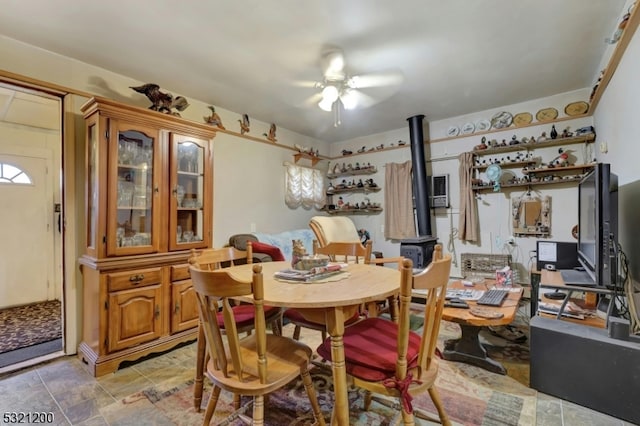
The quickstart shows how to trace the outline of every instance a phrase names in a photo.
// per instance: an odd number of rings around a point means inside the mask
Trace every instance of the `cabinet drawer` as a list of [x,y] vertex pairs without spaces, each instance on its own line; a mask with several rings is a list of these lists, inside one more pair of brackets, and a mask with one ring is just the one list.
[[172,282],[190,279],[189,264],[182,264],[178,265],[174,265],[170,267],[171,273],[170,271],[171,276],[170,281]]
[[159,284],[162,280],[162,272],[161,268],[150,268],[148,269],[144,269],[122,272],[108,274],[107,279],[108,291],[116,291],[145,286],[155,284]]

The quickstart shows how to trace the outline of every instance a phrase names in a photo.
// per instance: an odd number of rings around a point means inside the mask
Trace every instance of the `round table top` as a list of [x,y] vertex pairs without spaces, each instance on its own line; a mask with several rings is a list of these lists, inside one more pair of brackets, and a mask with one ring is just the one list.
[[[383,267],[375,265],[355,264],[349,264],[344,270],[349,273],[346,278],[335,281],[316,283],[296,283],[280,281],[274,278],[274,273],[291,267],[289,262],[283,261],[259,263],[262,267],[264,287],[264,303],[273,306],[297,308],[316,308],[342,306],[348,306],[382,299],[399,292],[400,284],[400,273],[396,268]],[[251,279],[253,264],[248,264],[226,268],[235,278],[247,281]]]

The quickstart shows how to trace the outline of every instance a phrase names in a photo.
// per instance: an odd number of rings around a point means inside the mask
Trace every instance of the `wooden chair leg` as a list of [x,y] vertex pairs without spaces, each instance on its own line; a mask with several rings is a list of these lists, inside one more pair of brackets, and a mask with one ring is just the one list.
[[241,407],[241,395],[239,394],[234,394],[233,400],[233,404],[234,410],[239,410]]
[[301,331],[301,327],[297,325],[296,325],[294,329],[293,338],[295,340],[299,340]]
[[257,395],[254,397],[253,414],[253,420],[252,424],[258,426],[264,425],[264,395]]
[[197,359],[194,389],[194,407],[196,412],[200,412],[201,408],[203,389],[203,382],[206,348],[206,343],[203,329],[200,325],[198,328],[197,349]]
[[363,405],[364,411],[369,411],[373,397],[372,399],[372,393],[369,391],[365,391],[364,401]]
[[327,338],[327,334],[326,331],[322,330],[324,331],[321,331],[321,335],[323,343]]
[[215,411],[221,390],[221,388],[214,386],[206,408],[203,424],[206,425],[210,424],[212,418]]
[[428,391],[434,405],[437,410],[441,423],[446,426],[450,426],[451,422],[444,408],[442,401],[436,388],[433,386],[428,389]]
[[301,377],[306,391],[311,404],[315,419],[316,419],[316,424],[323,426],[326,424],[319,405],[316,394],[309,371],[306,369],[301,372]]

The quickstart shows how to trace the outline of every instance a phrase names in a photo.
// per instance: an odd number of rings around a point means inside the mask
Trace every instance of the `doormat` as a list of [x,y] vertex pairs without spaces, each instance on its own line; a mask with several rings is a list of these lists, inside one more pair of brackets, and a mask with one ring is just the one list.
[[61,301],[54,300],[0,310],[0,353],[6,352],[35,345],[46,342],[62,338]]

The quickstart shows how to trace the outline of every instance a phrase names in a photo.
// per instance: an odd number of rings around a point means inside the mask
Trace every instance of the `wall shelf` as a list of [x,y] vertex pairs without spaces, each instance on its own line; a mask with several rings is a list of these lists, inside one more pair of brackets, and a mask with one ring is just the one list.
[[379,192],[382,188],[375,186],[377,187],[364,186],[366,187],[352,187],[341,189],[336,189],[329,191],[328,189],[326,192],[327,195],[334,195],[346,193],[363,193],[365,194]]
[[341,177],[361,175],[369,175],[377,173],[377,168],[373,166],[372,167],[368,167],[357,169],[351,169],[347,171],[335,173],[327,173],[327,179],[335,179]]
[[381,208],[370,208],[362,209],[350,208],[348,209],[332,210],[326,209],[325,211],[330,215],[365,215],[378,214],[384,210]]
[[478,150],[473,150],[472,153],[476,155],[487,155],[526,150],[531,150],[568,144],[587,143],[594,142],[596,135],[592,133],[585,135],[567,138],[550,139],[542,142],[538,142],[503,146]]
[[309,154],[307,153],[299,152],[295,154],[294,155],[294,162],[296,163],[301,159],[307,159],[311,160],[312,166],[314,166],[322,159],[318,156]]

